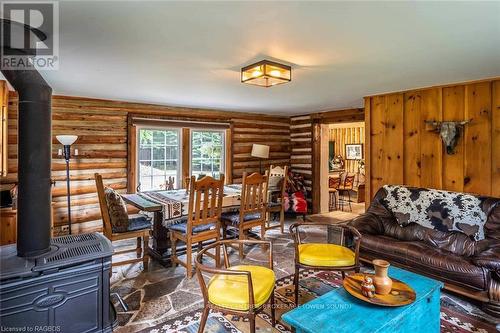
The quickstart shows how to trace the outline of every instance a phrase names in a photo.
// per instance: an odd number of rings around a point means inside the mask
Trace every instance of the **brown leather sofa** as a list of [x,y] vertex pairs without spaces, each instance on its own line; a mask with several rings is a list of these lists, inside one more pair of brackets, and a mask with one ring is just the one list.
[[378,191],[366,213],[352,220],[349,224],[355,227],[362,235],[360,254],[363,260],[371,260],[375,258],[384,258],[396,266],[445,282],[445,288],[455,292],[483,302],[483,310],[500,318],[500,198],[472,196],[467,194],[401,186],[384,186]]

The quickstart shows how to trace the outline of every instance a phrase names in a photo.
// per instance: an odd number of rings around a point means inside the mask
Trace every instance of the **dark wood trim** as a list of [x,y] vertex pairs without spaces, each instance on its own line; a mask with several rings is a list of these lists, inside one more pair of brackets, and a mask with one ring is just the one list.
[[313,174],[312,183],[312,213],[314,214],[318,214],[320,210],[320,204],[321,192],[320,185],[321,181],[320,176],[320,170],[321,166],[319,162],[321,151],[321,124],[317,120],[313,120],[312,127],[311,132],[312,130],[312,176]]

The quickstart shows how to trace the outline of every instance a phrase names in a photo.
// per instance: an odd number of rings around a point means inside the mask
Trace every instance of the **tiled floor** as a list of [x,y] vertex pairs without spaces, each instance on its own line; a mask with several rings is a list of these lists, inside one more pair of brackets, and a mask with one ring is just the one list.
[[[184,267],[166,268],[152,261],[147,272],[142,272],[142,264],[138,264],[118,267],[113,267],[112,286],[112,291],[120,294],[129,306],[129,311],[124,312],[118,304],[115,298],[111,298],[117,307],[120,325],[115,332],[136,332],[146,328],[154,326],[180,316],[191,311],[202,307],[203,301],[196,276],[191,279],[185,278],[185,271]],[[294,255],[293,242],[287,233],[282,235],[277,228],[266,233],[266,238],[272,240],[274,249],[274,269],[278,279],[293,274],[293,261]],[[449,294],[449,300],[468,313],[476,313],[482,316],[486,316],[473,304]],[[263,255],[259,247],[248,249],[245,261],[250,262],[261,262]],[[324,230],[317,228],[311,228],[305,236],[310,241],[326,238]],[[356,214],[341,212],[331,212],[328,216],[341,220],[353,218]],[[287,226],[297,220],[291,219],[286,219]],[[237,259],[237,254],[233,253],[232,258]]]

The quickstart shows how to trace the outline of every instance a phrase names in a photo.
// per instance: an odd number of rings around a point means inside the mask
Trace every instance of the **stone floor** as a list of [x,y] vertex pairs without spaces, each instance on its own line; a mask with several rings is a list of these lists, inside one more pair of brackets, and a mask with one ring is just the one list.
[[[119,325],[115,331],[120,333],[135,332],[154,326],[202,307],[203,301],[197,278],[187,279],[185,275],[185,268],[181,267],[173,268],[166,268],[152,261],[148,271],[142,272],[142,264],[113,267],[112,291],[121,295],[129,307],[129,311],[125,312],[119,305],[115,296],[111,297],[118,311]],[[266,233],[266,239],[273,241],[274,269],[278,279],[293,273],[293,261],[294,255],[293,242],[288,233],[281,234],[277,228]],[[452,295],[448,295],[452,301],[468,313],[473,313],[486,317],[475,305]],[[245,261],[255,263],[262,262],[265,256],[259,247],[253,247],[246,250],[247,255]],[[320,228],[311,228],[304,236],[307,241],[322,240],[326,237],[325,230]],[[342,220],[352,218],[355,214],[338,212],[329,214],[329,216]],[[231,261],[239,259],[235,250],[231,255]],[[290,218],[286,222],[287,226],[296,221]],[[126,242],[119,245],[119,247],[126,246]],[[495,319],[491,319],[493,323]]]

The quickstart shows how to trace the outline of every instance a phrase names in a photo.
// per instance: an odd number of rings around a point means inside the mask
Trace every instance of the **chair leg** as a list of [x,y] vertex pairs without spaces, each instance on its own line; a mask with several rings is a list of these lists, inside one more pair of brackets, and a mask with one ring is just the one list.
[[139,258],[140,258],[142,254],[143,250],[142,249],[142,239],[141,237],[137,237],[136,254],[138,259]]
[[256,332],[255,321],[255,313],[254,315],[253,313],[249,315],[250,331],[250,333],[254,333]]
[[227,239],[227,228],[225,224],[222,224],[222,233],[223,239]]
[[210,310],[206,305],[203,311],[198,330],[198,333],[203,333],[206,323],[209,314],[209,310]]
[[263,221],[262,225],[261,223],[261,227],[260,234],[261,240],[264,240],[266,231],[265,223],[267,222]]
[[143,236],[143,251],[142,249],[143,266],[144,270],[148,270],[149,264],[149,258],[148,247],[149,241],[149,237],[147,234]]
[[284,211],[283,207],[280,211],[280,226],[281,232],[283,235],[284,231],[284,218],[285,220]]
[[271,315],[272,327],[274,327],[276,326],[275,311],[275,300],[274,289],[271,295]]
[[[215,254],[216,258],[215,259],[216,268],[220,268],[220,256],[221,258],[220,249],[220,245],[217,245],[215,249]],[[216,239],[217,243],[220,239],[218,236]]]
[[174,234],[175,233],[171,231],[170,236],[171,234],[171,264],[174,269],[178,265],[176,252],[177,244],[177,239]]
[[188,242],[186,244],[186,262],[187,278],[190,279],[192,278],[192,245],[188,238]]
[[342,277],[342,279],[345,279],[345,271],[341,271]]
[[350,191],[350,190],[347,191],[348,197],[348,204],[350,212],[352,212],[351,200]]
[[[244,240],[245,238],[245,236],[243,228],[240,227],[239,230],[239,234],[238,236],[239,240]],[[240,243],[239,246],[239,258],[240,260],[243,259],[243,253],[244,255],[243,248],[243,244]]]
[[299,306],[299,269],[297,265],[295,268],[294,282],[295,290],[295,303],[296,307]]

